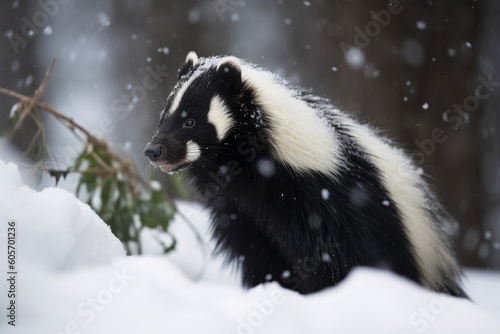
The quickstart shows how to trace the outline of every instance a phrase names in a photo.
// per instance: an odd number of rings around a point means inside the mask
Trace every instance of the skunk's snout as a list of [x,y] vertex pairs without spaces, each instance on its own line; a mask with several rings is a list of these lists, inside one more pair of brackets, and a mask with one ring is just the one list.
[[166,152],[166,148],[162,145],[149,143],[144,149],[144,153],[148,158],[151,162],[155,162],[159,160],[165,160]]

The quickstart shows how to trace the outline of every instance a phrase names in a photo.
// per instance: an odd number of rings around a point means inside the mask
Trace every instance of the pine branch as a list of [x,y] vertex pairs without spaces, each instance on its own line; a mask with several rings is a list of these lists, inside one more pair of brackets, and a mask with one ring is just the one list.
[[[32,96],[27,96],[11,90],[0,87],[0,93],[17,99],[19,105],[16,111],[21,115],[5,144],[9,144],[12,141],[25,120],[30,116],[36,124],[38,129],[31,141],[26,153],[27,154],[33,150],[39,135],[45,144],[45,130],[38,110],[42,110],[53,116],[64,126],[70,130],[78,139],[82,141],[94,160],[100,167],[82,169],[78,168],[69,168],[66,170],[47,168],[43,169],[59,180],[61,176],[65,177],[69,173],[77,173],[82,175],[96,175],[102,177],[116,177],[121,173],[125,175],[129,181],[127,183],[130,188],[132,194],[139,197],[138,182],[146,192],[152,190],[150,183],[145,180],[137,171],[132,161],[128,158],[123,158],[109,149],[107,141],[97,137],[90,133],[87,129],[72,118],[65,115],[46,103],[40,101],[48,84],[56,60],[55,57],[46,73],[42,83]],[[165,196],[165,199],[194,233],[204,255],[203,265],[199,273],[195,279],[200,279],[205,270],[208,259],[207,246],[200,234],[186,215],[176,209],[176,204],[169,196]],[[103,155],[111,159],[111,164],[105,162],[96,152],[95,147]],[[49,148],[45,147],[50,157],[51,155]]]

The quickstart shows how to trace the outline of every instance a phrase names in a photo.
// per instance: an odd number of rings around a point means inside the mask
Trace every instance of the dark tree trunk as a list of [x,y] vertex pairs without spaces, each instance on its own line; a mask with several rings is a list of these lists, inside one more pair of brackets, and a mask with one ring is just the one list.
[[[373,12],[382,15],[381,11],[389,12],[388,1],[368,2],[332,1],[317,1],[314,13],[305,11],[304,16],[311,15],[311,28],[296,29],[300,41],[307,34],[311,35],[313,53],[305,50],[299,45],[295,51],[303,56],[302,72],[306,64],[315,64],[302,77],[302,85],[317,87],[348,111],[356,113],[358,117],[375,125],[413,155],[416,161],[429,176],[429,180],[453,217],[459,221],[459,233],[456,239],[456,247],[462,264],[470,266],[485,266],[486,258],[479,256],[475,234],[482,230],[484,210],[484,192],[481,188],[480,164],[482,159],[480,122],[483,112],[483,104],[469,113],[459,128],[453,129],[454,122],[445,122],[443,114],[455,104],[463,104],[465,99],[474,94],[475,87],[479,84],[478,58],[481,16],[480,3],[473,1],[457,1],[450,0],[433,2],[413,1],[401,1],[400,7],[391,9],[399,12],[391,14],[390,21],[376,30],[373,23]],[[348,64],[341,48],[347,44],[358,47],[365,59],[358,68]],[[360,37],[359,29],[366,37]]]
[[[34,10],[31,5],[31,1],[0,1],[0,13],[9,13],[9,15],[2,15],[0,23],[0,31],[2,35],[0,39],[0,87],[10,89],[26,95],[31,95],[39,81],[37,74],[37,62],[35,54],[35,45],[34,40],[37,34],[44,33],[38,29],[32,38],[26,34],[30,26],[26,21],[33,22],[32,17]],[[23,131],[19,131],[14,139],[13,143],[20,151],[24,151],[28,146],[30,142],[31,136],[36,129],[34,124],[28,122]],[[2,94],[0,97],[0,125],[4,128],[11,109],[17,100]]]

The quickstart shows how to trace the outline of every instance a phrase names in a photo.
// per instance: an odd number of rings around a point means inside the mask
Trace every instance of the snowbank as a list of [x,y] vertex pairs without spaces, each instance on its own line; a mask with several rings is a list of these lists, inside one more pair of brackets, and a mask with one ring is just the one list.
[[88,205],[80,201],[72,194],[64,190],[56,188],[47,188],[40,192],[23,185],[16,166],[12,164],[6,164],[0,160],[0,203],[1,233],[7,233],[7,221],[12,220],[16,221],[19,238],[18,243],[20,258],[20,263],[52,270],[69,270],[88,265],[109,263],[111,259],[120,256],[125,256],[125,252],[121,244],[112,233],[110,229]]
[[[155,245],[155,231],[148,231],[142,236],[148,244],[147,250],[151,255],[139,257],[126,257],[121,245],[101,219],[86,205],[64,190],[51,188],[38,192],[23,186],[16,167],[0,161],[0,268],[6,268],[5,245],[8,219],[14,219],[18,224],[17,244],[17,273],[16,327],[8,326],[6,317],[8,304],[6,279],[1,280],[0,307],[3,311],[0,333],[247,333],[500,333],[500,273],[473,270],[466,281],[469,292],[476,303],[430,292],[406,280],[385,271],[363,268],[354,270],[347,279],[336,287],[305,297],[271,283],[246,291],[240,288],[230,270],[220,268],[220,263],[210,258],[201,281],[193,281],[203,267],[204,255],[191,230],[178,218],[171,229],[178,239],[179,248],[173,255],[165,256],[153,255],[160,251]],[[182,203],[181,208],[201,232],[206,229],[207,214],[195,205]]]

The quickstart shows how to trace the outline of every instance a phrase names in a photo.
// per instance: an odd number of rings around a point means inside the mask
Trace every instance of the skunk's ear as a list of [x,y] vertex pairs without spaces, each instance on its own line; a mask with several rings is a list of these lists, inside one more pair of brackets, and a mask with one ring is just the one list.
[[179,71],[178,78],[179,79],[186,74],[191,70],[193,66],[195,66],[198,61],[198,57],[196,53],[194,51],[190,51],[186,57],[184,64],[180,67]]
[[219,92],[223,94],[236,94],[240,91],[242,84],[241,66],[240,61],[238,58],[230,56],[221,59],[219,63],[216,68],[216,73],[215,75],[217,84],[219,84]]

